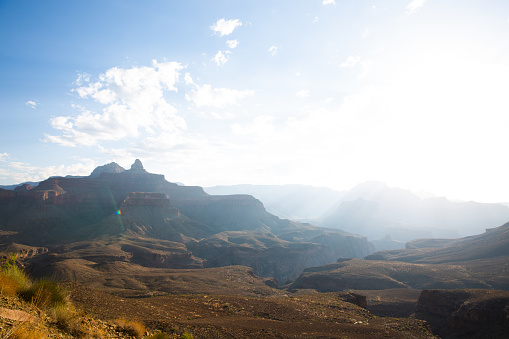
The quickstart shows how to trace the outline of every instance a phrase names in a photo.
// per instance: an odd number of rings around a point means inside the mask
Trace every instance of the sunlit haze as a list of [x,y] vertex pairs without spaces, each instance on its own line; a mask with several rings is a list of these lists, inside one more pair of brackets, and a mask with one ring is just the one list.
[[509,202],[508,158],[509,132],[509,2],[500,0],[468,1],[407,0],[197,1],[6,1],[0,1],[0,185],[42,180],[54,175],[89,175],[95,167],[114,161],[127,169],[138,157],[149,172],[164,174],[169,181],[204,186],[235,184],[304,184],[344,190],[367,180],[381,180],[389,185],[459,199],[486,202]]

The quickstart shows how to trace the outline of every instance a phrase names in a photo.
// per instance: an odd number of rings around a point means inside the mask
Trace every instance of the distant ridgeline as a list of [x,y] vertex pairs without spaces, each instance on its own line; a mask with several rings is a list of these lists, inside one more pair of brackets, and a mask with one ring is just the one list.
[[268,211],[283,218],[300,221],[305,220],[315,225],[339,229],[365,236],[374,244],[377,250],[399,249],[404,248],[406,242],[421,238],[457,238],[482,233],[489,228],[497,227],[509,221],[509,207],[503,204],[472,202],[454,202],[442,197],[421,198],[409,190],[387,186],[384,182],[370,181],[360,184],[347,191],[337,191],[326,188],[301,185],[241,185],[206,187],[205,191],[210,194],[250,194],[260,200]]
[[62,275],[58,270],[65,266],[65,261],[78,258],[94,263],[116,262],[135,263],[146,267],[189,268],[240,265],[251,266],[259,276],[274,277],[282,282],[295,278],[306,268],[331,263],[342,257],[352,257],[361,258],[373,252],[373,248],[365,238],[335,229],[329,229],[282,219],[268,213],[260,201],[248,195],[210,196],[200,187],[182,186],[166,181],[163,175],[148,173],[138,158],[128,171],[115,163],[97,167],[89,177],[53,177],[41,182],[35,187],[24,185],[13,190],[0,189],[0,228],[4,247],[15,243],[30,247],[42,247],[49,249],[33,259],[39,266],[45,265],[48,274]]

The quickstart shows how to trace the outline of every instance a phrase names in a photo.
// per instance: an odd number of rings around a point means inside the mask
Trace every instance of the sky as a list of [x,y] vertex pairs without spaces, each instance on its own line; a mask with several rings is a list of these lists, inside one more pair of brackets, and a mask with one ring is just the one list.
[[127,169],[138,157],[149,172],[163,174],[168,181],[203,186],[238,184],[304,184],[346,190],[363,181],[380,180],[392,186],[432,193],[450,198],[486,202],[509,202],[508,157],[509,132],[509,0],[259,0],[255,1],[167,0],[47,1],[0,0],[0,185],[42,180],[55,175],[89,175],[95,167],[115,161]]

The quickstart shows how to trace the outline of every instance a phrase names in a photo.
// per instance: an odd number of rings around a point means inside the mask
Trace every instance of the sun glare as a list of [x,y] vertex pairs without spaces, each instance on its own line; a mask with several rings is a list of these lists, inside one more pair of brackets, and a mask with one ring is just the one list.
[[379,149],[378,155],[374,153],[374,158],[390,166],[382,165],[379,173],[387,181],[406,187],[431,188],[440,187],[439,191],[455,196],[461,196],[461,189],[473,171],[482,171],[494,159],[491,150],[493,146],[504,142],[503,136],[509,125],[508,111],[509,105],[504,94],[509,76],[508,64],[497,60],[496,56],[487,55],[482,45],[462,44],[457,42],[439,43],[430,41],[407,51],[389,62],[380,77],[383,106],[379,106],[380,113],[383,117],[381,127],[384,131],[383,140],[372,146]]

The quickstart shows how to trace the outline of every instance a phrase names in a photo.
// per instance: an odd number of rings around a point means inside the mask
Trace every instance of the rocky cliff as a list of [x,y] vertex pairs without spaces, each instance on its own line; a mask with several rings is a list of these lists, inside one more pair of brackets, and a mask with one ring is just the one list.
[[[0,228],[10,233],[8,240],[33,246],[47,246],[50,253],[46,254],[47,263],[62,262],[62,256],[52,257],[53,250],[64,244],[72,244],[73,260],[90,260],[97,264],[104,262],[129,262],[148,267],[210,267],[232,265],[246,265],[252,267],[256,274],[275,277],[282,282],[295,278],[306,267],[326,264],[335,261],[340,257],[363,257],[373,251],[365,238],[343,232],[281,219],[267,212],[260,201],[248,195],[210,196],[200,187],[181,186],[167,181],[164,176],[147,172],[138,159],[128,171],[113,163],[97,168],[89,177],[53,177],[41,182],[37,187],[27,190],[8,191],[0,190]],[[168,241],[155,250],[139,243],[149,243],[155,240]],[[75,249],[83,246],[93,248],[94,255]],[[107,238],[112,246],[93,246]],[[122,244],[126,236],[130,244]]]
[[501,338],[506,337],[509,332],[509,291],[483,290],[423,290],[418,300],[415,316],[418,319],[426,320],[429,324],[433,332],[443,338]]

